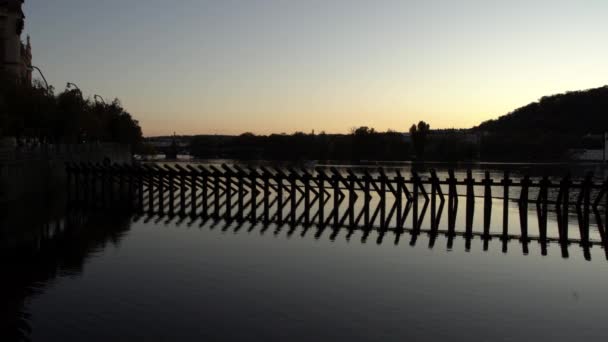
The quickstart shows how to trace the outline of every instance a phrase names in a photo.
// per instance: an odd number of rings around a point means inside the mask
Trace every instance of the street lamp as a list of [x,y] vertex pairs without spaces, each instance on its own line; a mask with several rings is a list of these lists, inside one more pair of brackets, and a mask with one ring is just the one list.
[[106,104],[106,103],[104,99],[99,95],[95,94],[94,97],[94,98],[97,103],[97,101],[98,97],[105,106]]
[[49,85],[44,75],[41,70],[41,69],[36,66],[30,65],[29,67],[30,69],[38,71],[38,72],[41,76],[45,84],[47,91],[48,93],[50,90]]
[[70,82],[68,82],[66,86],[67,89],[74,88],[79,93],[81,98],[83,98],[83,94],[79,87],[75,84]]

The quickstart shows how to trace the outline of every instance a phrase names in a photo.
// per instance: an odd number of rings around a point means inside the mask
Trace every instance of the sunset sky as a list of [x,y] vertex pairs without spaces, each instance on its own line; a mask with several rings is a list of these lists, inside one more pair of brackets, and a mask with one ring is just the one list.
[[351,127],[366,125],[380,130],[393,129],[405,132],[414,121],[425,120],[434,128],[466,128],[507,113],[542,96],[560,92],[598,87],[608,83],[608,0],[531,0],[523,1],[461,0],[392,1],[388,0],[213,0],[25,0],[26,33],[32,36],[34,64],[42,69],[50,83],[62,91],[67,81],[76,83],[86,95],[100,94],[108,100],[116,96],[141,124],[145,135],[184,134],[234,134],[250,131],[258,134],[303,131],[347,132]]

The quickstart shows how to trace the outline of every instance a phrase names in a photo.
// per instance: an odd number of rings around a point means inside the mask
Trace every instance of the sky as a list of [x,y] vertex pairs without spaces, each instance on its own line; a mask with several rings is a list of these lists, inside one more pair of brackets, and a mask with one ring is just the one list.
[[368,126],[381,130],[407,131],[412,123],[424,120],[434,128],[467,128],[504,114],[547,95],[608,85],[608,0],[517,0],[503,1],[481,0],[367,0],[52,0],[25,0],[26,34],[31,35],[35,65],[41,68],[49,82],[60,92],[68,81],[76,83],[86,96],[100,95],[106,99],[119,98],[126,109],[139,121],[146,136],[174,134],[235,134],[252,131],[256,134],[306,132],[346,133],[353,127]]

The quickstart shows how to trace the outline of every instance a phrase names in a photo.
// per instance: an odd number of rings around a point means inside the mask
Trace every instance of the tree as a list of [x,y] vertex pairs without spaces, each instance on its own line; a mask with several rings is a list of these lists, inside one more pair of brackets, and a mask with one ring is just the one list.
[[424,160],[424,153],[427,137],[430,130],[430,125],[423,121],[419,121],[418,125],[412,125],[410,129],[410,133],[414,147],[416,155],[417,160]]

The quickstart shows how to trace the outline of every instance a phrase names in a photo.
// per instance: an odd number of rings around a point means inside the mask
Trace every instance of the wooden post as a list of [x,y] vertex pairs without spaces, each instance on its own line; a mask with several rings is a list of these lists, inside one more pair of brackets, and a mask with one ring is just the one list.
[[201,188],[202,196],[201,200],[202,202],[202,211],[201,215],[204,219],[208,218],[209,213],[208,202],[209,200],[208,191],[209,173],[207,169],[201,166],[199,166],[199,170],[201,175],[202,184]]
[[584,246],[589,246],[590,216],[590,209],[591,195],[593,179],[593,172],[588,172],[582,185],[581,186],[581,196],[583,208],[583,226],[581,232],[581,240]]
[[258,175],[256,170],[252,168],[249,169],[250,173],[249,175],[251,187],[251,199],[250,222],[255,223],[257,219],[256,208],[257,210],[257,203],[256,198],[258,193],[257,186],[257,177]]
[[468,237],[472,236],[472,230],[474,211],[475,202],[474,195],[474,184],[475,180],[472,177],[472,173],[471,169],[467,169],[467,176],[465,181],[466,185],[466,234]]
[[283,225],[283,205],[284,207],[283,200],[284,200],[283,196],[284,178],[283,173],[279,170],[275,168],[275,182],[276,180],[278,186],[277,189],[277,213],[276,211],[277,221],[279,225]]
[[175,212],[174,204],[175,200],[175,174],[176,172],[173,168],[169,168],[168,178],[169,198],[169,214],[174,216]]
[[191,183],[191,211],[190,215],[193,217],[197,215],[197,188],[198,172],[194,169],[190,169]]
[[397,176],[394,178],[396,186],[397,192],[396,200],[397,212],[396,223],[397,221],[397,229],[402,231],[403,227],[403,220],[404,222],[403,213],[403,189],[405,185],[405,180],[402,176],[398,169],[396,172]]
[[487,239],[490,237],[491,211],[492,209],[492,190],[493,181],[490,177],[490,174],[487,170],[485,173],[485,179],[483,180],[484,190],[484,238]]
[[157,172],[158,176],[158,200],[159,214],[164,216],[164,166],[159,168],[155,170]]
[[[528,226],[528,211],[529,193],[530,179],[528,174],[526,174],[521,181],[521,191],[519,201],[520,225],[522,230],[526,230],[527,232]],[[505,240],[508,236],[508,226],[503,226],[503,237]]]
[[364,206],[363,211],[364,209],[364,222],[366,229],[370,227],[371,224],[370,219],[370,200],[371,202],[370,185],[372,179],[368,173],[366,172],[364,176],[364,193],[365,199]]
[[437,189],[439,186],[438,179],[436,173],[437,172],[433,169],[430,170],[431,178],[430,177],[431,185],[431,229],[434,233],[438,230],[437,219],[437,212],[436,203]]
[[225,169],[224,173],[225,185],[225,207],[224,216],[226,220],[230,220],[231,216],[231,208],[232,186],[232,172],[229,172],[231,171]]
[[448,235],[453,236],[455,232],[455,225],[456,215],[458,203],[457,190],[456,185],[457,181],[454,175],[454,169],[448,169],[449,178],[446,180],[449,185],[448,202]]
[[[540,181],[539,186],[539,195],[537,201],[537,210],[540,214],[539,215],[540,220],[539,223],[539,229],[542,237],[544,237],[543,241],[546,239],[547,225],[548,201],[548,191],[550,184],[548,176],[544,176]],[[527,226],[522,227],[522,241],[527,241],[527,235],[528,233]]]
[[[387,179],[385,175],[384,176],[384,172],[380,171],[380,175],[378,179],[380,183],[380,201],[379,205],[380,211],[380,226],[382,230],[386,230],[386,185]],[[382,170],[381,167],[380,170]]]
[[339,208],[340,204],[339,197],[340,193],[339,182],[339,176],[335,174],[333,175],[332,176],[332,182],[334,193],[334,200],[333,217],[334,227],[338,227],[339,225]]
[[502,182],[503,188],[503,231],[508,231],[509,219],[509,200],[510,195],[509,190],[511,183],[512,185],[512,181],[510,178],[510,174],[508,170],[504,170],[504,177]]
[[311,176],[307,172],[303,174],[304,192],[304,224],[307,228],[310,224],[310,205],[310,180]]
[[180,213],[182,216],[185,215],[186,209],[186,194],[187,190],[186,185],[186,172],[184,169],[180,168],[179,172],[180,180]]
[[322,170],[318,169],[317,170],[317,177],[319,189],[319,195],[318,216],[319,214],[318,221],[320,226],[323,226],[325,215],[324,217],[325,197],[325,181],[326,177],[324,172]]
[[412,175],[411,182],[412,180],[413,188],[413,227],[414,231],[419,231],[420,229],[419,218],[418,208],[419,196],[419,178],[417,173],[412,169],[411,171]]
[[348,214],[349,220],[349,227],[352,227],[351,228],[355,226],[355,208],[354,208],[356,200],[355,185],[356,177],[355,179],[354,175],[349,175],[347,178],[348,182],[349,200]]
[[562,213],[562,228],[560,234],[560,239],[562,243],[567,243],[568,241],[569,230],[568,226],[569,214],[569,191],[571,184],[571,177],[568,173],[563,179],[561,183],[562,203],[561,207]]
[[213,187],[214,185],[213,193],[213,197],[214,211],[213,216],[216,220],[219,219],[220,215],[219,215],[221,210],[220,206],[221,202],[220,195],[220,179],[219,174],[217,170],[212,170],[214,171],[210,174],[213,176]]
[[264,171],[262,174],[263,182],[263,187],[264,195],[263,202],[264,218],[264,222],[267,223],[270,221],[270,199],[271,195],[270,190],[270,176],[271,176],[268,172]]
[[289,174],[290,192],[291,205],[290,210],[290,225],[294,226],[296,225],[296,221],[297,199],[297,175],[292,170]]

